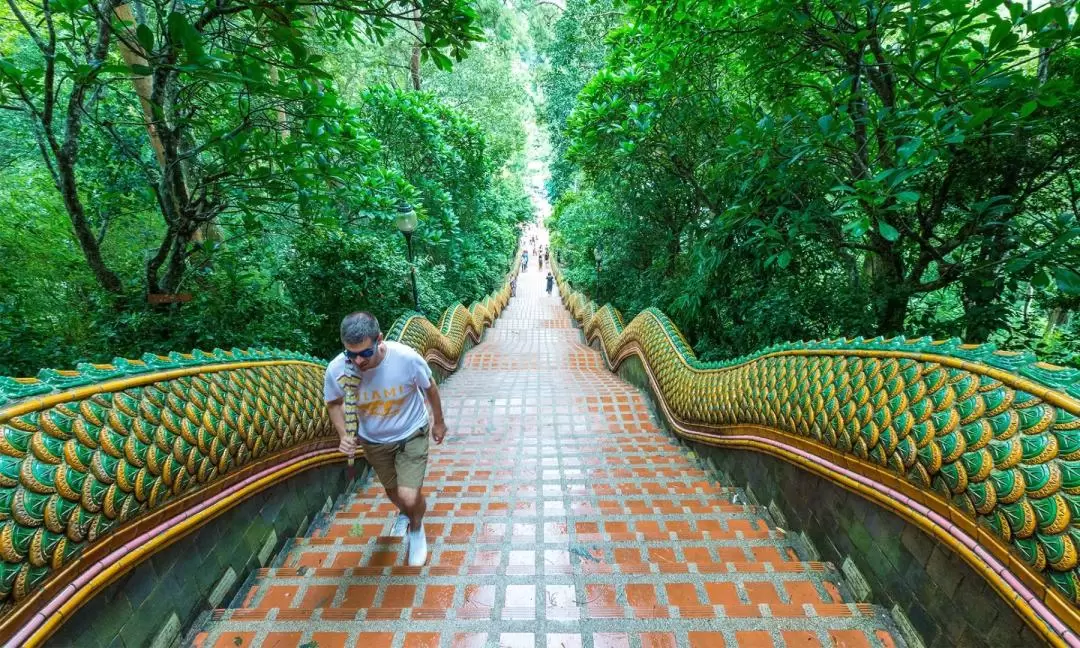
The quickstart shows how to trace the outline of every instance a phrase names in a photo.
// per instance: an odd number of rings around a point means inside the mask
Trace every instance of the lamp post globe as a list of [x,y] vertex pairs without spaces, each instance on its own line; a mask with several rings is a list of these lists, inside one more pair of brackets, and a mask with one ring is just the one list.
[[410,267],[410,274],[412,293],[415,311],[419,312],[418,294],[417,289],[415,267],[413,261],[413,251],[411,241],[412,235],[418,224],[416,212],[408,202],[400,201],[397,206],[395,220],[395,224],[397,228],[403,235],[406,241],[408,260]]
[[398,203],[396,210],[395,223],[398,230],[408,237],[416,229],[418,222],[416,213],[412,206],[407,202],[402,201]]

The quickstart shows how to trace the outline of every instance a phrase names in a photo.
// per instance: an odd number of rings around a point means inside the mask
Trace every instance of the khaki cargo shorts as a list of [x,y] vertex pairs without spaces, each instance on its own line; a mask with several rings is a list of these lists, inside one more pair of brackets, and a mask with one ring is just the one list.
[[374,470],[384,488],[389,490],[399,486],[418,489],[422,487],[426,472],[429,446],[428,437],[429,426],[425,425],[405,440],[384,444],[372,444],[358,438],[358,445],[363,451],[365,458]]

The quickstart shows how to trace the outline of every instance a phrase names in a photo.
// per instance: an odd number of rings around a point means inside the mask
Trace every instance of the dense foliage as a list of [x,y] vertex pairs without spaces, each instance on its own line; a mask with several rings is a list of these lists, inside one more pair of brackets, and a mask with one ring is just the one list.
[[[432,316],[456,301],[470,302],[496,287],[507,267],[519,224],[531,217],[524,185],[526,131],[535,99],[547,133],[555,244],[571,281],[630,314],[654,305],[670,314],[705,358],[740,355],[776,341],[860,335],[928,335],[1036,349],[1048,361],[1078,363],[1080,286],[1077,162],[1080,157],[1080,53],[1075,0],[1023,1],[752,0],[748,2],[585,0],[506,3],[500,0],[316,1],[250,3],[237,0],[52,2],[5,0],[0,5],[0,374],[33,374],[37,369],[175,349],[273,345],[330,355],[336,346],[335,323],[343,312],[366,307],[387,321],[413,305],[404,241],[392,223],[400,200],[414,205],[422,222],[414,238],[420,309]],[[152,304],[150,295],[191,295],[190,303]]]
[[1073,1],[1046,3],[866,0],[737,2],[571,0],[552,29],[545,53],[551,66],[542,79],[556,156],[551,189],[557,201],[552,227],[571,280],[630,313],[656,305],[674,317],[704,357],[744,354],[775,341],[861,335],[929,335],[1036,348],[1044,359],[1076,364],[1080,328],[1069,316],[1080,304],[1080,259],[1077,162],[1080,158],[1080,33]]
[[[329,356],[338,347],[336,325],[344,312],[371,309],[388,327],[394,317],[413,306],[404,241],[392,222],[400,200],[415,206],[421,224],[413,238],[421,310],[434,317],[455,301],[472,302],[499,285],[508,267],[519,223],[531,214],[520,176],[522,84],[507,74],[521,30],[491,27],[520,20],[496,2],[416,0],[408,5],[375,1],[260,3],[220,0],[177,3],[160,0],[49,3],[5,0],[0,15],[0,375],[32,375],[41,367],[195,348],[271,345]],[[471,112],[459,102],[499,73],[502,92],[486,97],[483,112]],[[148,295],[188,295],[190,303],[152,304]],[[408,69],[416,85],[402,90],[398,68]],[[493,113],[501,120],[478,121]]]

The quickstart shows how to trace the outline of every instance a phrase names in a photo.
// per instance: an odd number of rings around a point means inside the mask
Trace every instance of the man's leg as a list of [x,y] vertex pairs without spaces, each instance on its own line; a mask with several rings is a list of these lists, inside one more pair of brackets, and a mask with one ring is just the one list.
[[407,565],[412,566],[420,566],[426,563],[428,554],[427,543],[422,523],[426,508],[426,501],[422,493],[422,488],[427,466],[428,452],[428,431],[426,427],[405,444],[396,455],[396,467],[398,476],[397,497],[402,505],[401,509],[410,519],[409,529],[406,535],[408,546],[408,556]]
[[364,450],[364,457],[375,472],[383,489],[387,491],[387,496],[394,504],[398,511],[402,511],[401,501],[397,497],[397,469],[395,460],[396,450],[395,444],[370,443],[360,442],[360,449]]
[[401,512],[407,514],[401,499],[398,494],[399,488],[395,485],[389,488],[385,488],[386,495],[397,508]]
[[395,464],[397,479],[394,500],[400,510],[410,518],[410,529],[414,530],[419,528],[426,510],[426,500],[423,495],[422,488],[426,473],[428,454],[428,432],[426,428],[421,433],[409,440],[395,456]]
[[410,530],[414,531],[420,528],[424,516],[426,512],[426,501],[421,488],[413,488],[402,486],[397,486],[395,495],[398,500],[394,502],[402,512],[410,518]]
[[402,537],[407,533],[409,524],[409,518],[404,509],[404,505],[398,495],[398,489],[396,485],[392,487],[385,489],[386,495],[395,506],[399,512],[390,533],[391,537]]

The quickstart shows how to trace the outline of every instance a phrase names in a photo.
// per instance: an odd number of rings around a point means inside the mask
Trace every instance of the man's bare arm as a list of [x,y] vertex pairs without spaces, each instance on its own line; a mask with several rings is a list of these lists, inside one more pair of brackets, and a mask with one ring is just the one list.
[[355,437],[346,431],[344,412],[344,399],[339,399],[334,401],[328,401],[327,406],[332,424],[339,437],[339,449],[342,453],[352,456],[355,452]]
[[431,433],[433,438],[437,444],[441,443],[447,431],[442,410],[441,397],[436,383],[432,380],[430,387],[425,392],[432,409],[434,421]]

